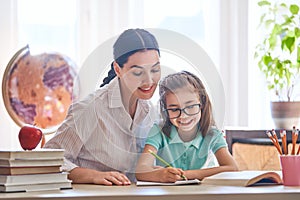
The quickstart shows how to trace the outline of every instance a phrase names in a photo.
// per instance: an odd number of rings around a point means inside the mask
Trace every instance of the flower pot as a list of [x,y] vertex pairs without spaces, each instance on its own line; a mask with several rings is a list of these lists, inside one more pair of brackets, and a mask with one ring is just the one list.
[[271,112],[274,123],[276,127],[274,128],[279,129],[284,129],[291,130],[293,126],[299,126],[300,118],[300,101],[296,101],[298,102],[271,102],[270,104],[271,108]]

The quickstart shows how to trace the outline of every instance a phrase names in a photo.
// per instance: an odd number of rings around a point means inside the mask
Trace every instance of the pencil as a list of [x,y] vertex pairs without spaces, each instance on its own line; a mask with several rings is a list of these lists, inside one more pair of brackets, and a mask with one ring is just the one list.
[[289,154],[288,153],[287,145],[286,140],[286,130],[280,130],[280,135],[282,139],[282,148],[285,155]]
[[[151,150],[150,149],[148,150],[151,155],[152,155],[160,161],[167,167],[172,167],[172,165],[167,162],[162,158],[156,154]],[[182,173],[181,177],[182,179],[187,180],[187,179]]]
[[274,144],[275,141],[274,138],[273,138],[271,133],[269,132],[271,131],[266,131],[266,135],[269,137],[273,144]]
[[296,130],[295,126],[293,126],[292,133],[292,148],[291,155],[295,155],[295,147],[298,135],[298,132],[296,136]]
[[266,131],[267,136],[269,137],[276,148],[280,155],[282,155],[282,152],[279,145],[278,140],[276,141],[275,139],[270,132],[271,131]]
[[272,133],[274,140],[275,138],[276,143],[278,143],[279,144],[277,135],[274,129],[272,129]]
[[272,129],[273,138],[275,139],[275,145],[276,145],[278,150],[280,154],[281,155],[282,155],[282,151],[279,143],[277,135],[274,129]]
[[[298,128],[295,132],[295,143],[294,141],[295,145],[296,145],[298,138],[299,133],[299,129]],[[296,155],[299,155],[300,151],[300,145],[299,143],[298,149],[296,153]]]

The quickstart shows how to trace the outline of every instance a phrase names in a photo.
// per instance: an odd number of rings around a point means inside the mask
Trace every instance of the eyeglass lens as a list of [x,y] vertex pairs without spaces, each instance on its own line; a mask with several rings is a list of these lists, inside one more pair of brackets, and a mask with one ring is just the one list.
[[179,108],[174,108],[166,109],[168,113],[170,119],[178,118],[181,114],[183,112],[187,115],[191,116],[194,115],[198,114],[200,112],[201,104],[194,104],[192,105],[191,105],[181,109]]

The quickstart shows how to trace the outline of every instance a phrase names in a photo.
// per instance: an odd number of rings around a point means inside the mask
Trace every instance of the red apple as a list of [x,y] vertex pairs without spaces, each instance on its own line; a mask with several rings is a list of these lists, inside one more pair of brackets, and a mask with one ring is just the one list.
[[38,145],[42,138],[43,133],[42,132],[41,130],[33,126],[29,126],[25,125],[20,129],[18,137],[19,137],[19,141],[21,145],[21,147],[25,150],[30,150],[35,149],[37,145]]

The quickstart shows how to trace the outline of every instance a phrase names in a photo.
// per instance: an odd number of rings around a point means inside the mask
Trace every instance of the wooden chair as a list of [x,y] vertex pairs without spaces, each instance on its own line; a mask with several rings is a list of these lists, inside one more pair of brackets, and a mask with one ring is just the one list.
[[[227,141],[229,150],[232,154],[238,165],[240,170],[280,170],[281,168],[280,163],[279,154],[277,150],[265,133],[265,130],[236,129],[232,129],[228,130],[225,130],[226,140]],[[289,152],[291,152],[292,145],[291,142],[291,131],[287,131],[287,140],[289,144]],[[281,142],[280,136],[278,131],[276,131],[280,144]],[[298,145],[300,141],[300,137],[298,137],[297,143]],[[296,150],[299,149],[297,144]]]

